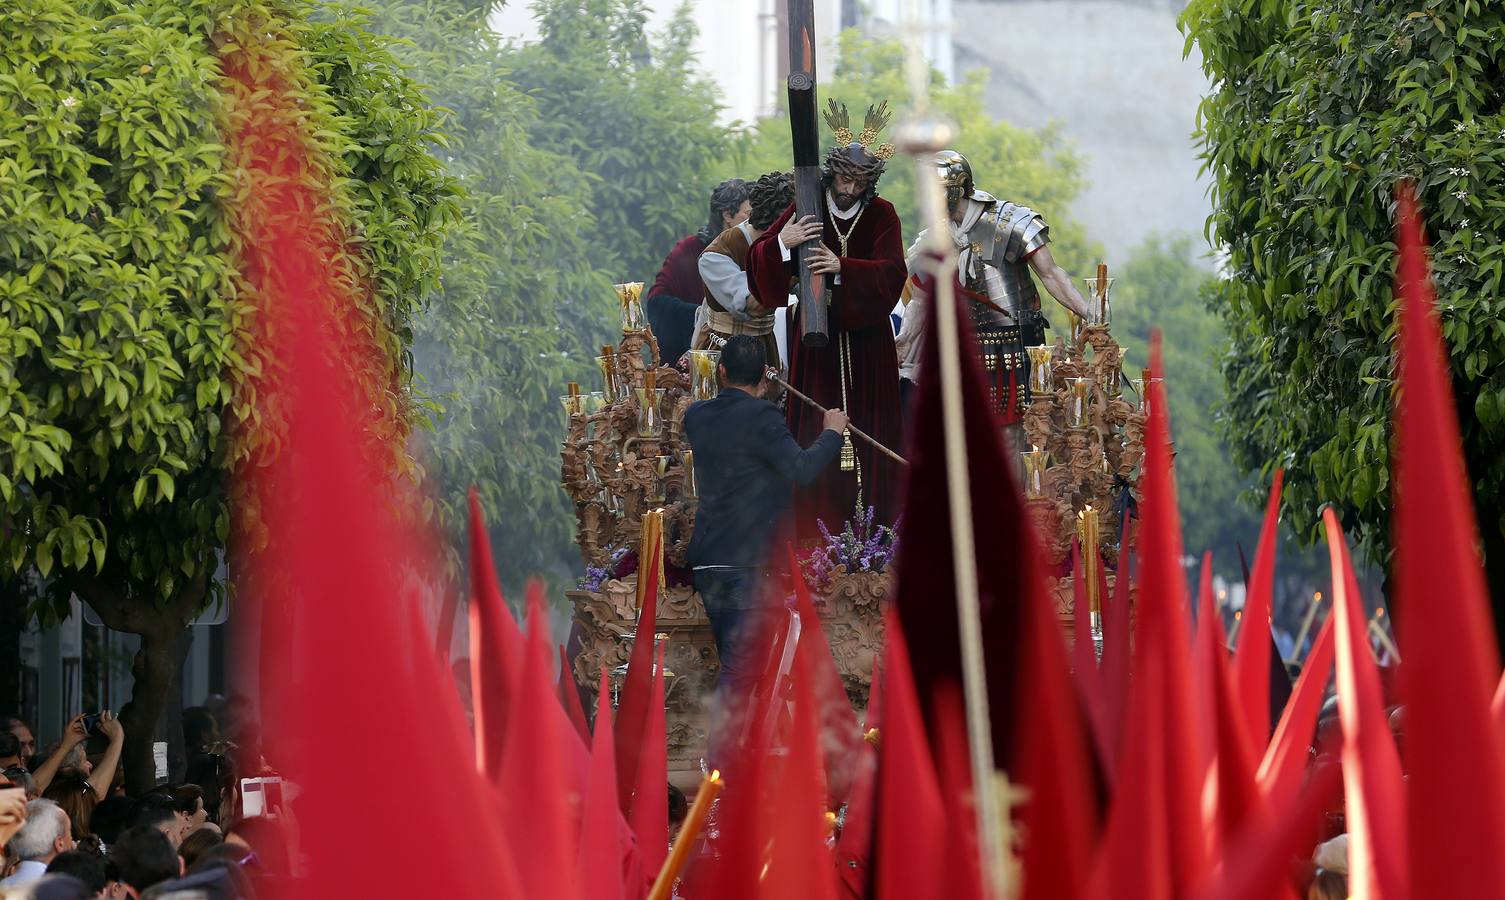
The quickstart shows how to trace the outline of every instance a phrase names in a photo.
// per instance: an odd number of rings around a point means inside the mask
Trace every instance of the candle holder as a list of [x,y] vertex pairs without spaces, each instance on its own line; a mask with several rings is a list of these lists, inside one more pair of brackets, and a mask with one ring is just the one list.
[[659,456],[654,459],[654,472],[647,502],[655,504],[666,502],[666,478],[668,467],[672,457],[668,456]]
[[1046,470],[1048,459],[1047,451],[1037,447],[1031,450],[1020,452],[1024,462],[1025,484],[1026,499],[1039,499],[1045,497],[1044,486],[1044,475]]
[[643,282],[632,282],[615,285],[621,308],[621,327],[624,335],[646,330],[648,326],[640,299],[643,286]]
[[665,393],[664,389],[635,388],[638,405],[637,433],[640,438],[657,438],[663,434],[663,426],[660,409]]
[[1087,324],[1107,326],[1111,324],[1111,309],[1110,294],[1115,278],[1109,277],[1089,277],[1081,279],[1085,287],[1084,295],[1088,302],[1089,312]]
[[1070,427],[1083,427],[1089,424],[1088,413],[1090,394],[1091,379],[1083,377],[1074,377],[1065,379],[1068,389],[1068,423]]
[[577,394],[562,395],[559,399],[567,414],[572,418],[584,415],[586,410],[585,395]]
[[1049,345],[1041,345],[1026,348],[1030,365],[1030,392],[1037,397],[1052,393],[1052,361],[1053,347]]
[[691,391],[691,402],[712,399],[718,394],[717,375],[720,351],[716,350],[691,350],[689,356]]
[[609,402],[614,402],[625,397],[624,384],[618,377],[615,353],[594,357],[602,377],[603,390],[602,395]]
[[1073,348],[1081,345],[1083,336],[1083,319],[1074,312],[1066,309],[1066,315],[1069,338],[1068,341]]

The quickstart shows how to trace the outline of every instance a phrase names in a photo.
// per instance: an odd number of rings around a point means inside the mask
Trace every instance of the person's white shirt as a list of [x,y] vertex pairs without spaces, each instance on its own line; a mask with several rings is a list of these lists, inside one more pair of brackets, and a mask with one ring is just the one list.
[[0,889],[13,889],[29,885],[41,879],[46,874],[48,863],[36,860],[26,860],[19,863],[11,876],[0,881]]

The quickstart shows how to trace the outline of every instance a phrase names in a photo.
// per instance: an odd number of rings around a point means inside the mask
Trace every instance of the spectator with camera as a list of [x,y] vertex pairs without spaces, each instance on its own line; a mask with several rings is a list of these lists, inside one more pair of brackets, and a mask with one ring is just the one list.
[[97,765],[83,773],[94,797],[92,804],[103,800],[108,796],[120,762],[124,740],[124,731],[118,720],[108,710],[96,715],[80,715],[71,720],[64,732],[63,738],[45,762],[36,769],[35,776],[38,789],[46,796],[51,783],[71,756],[76,755],[92,732],[100,734],[109,740],[108,746]]

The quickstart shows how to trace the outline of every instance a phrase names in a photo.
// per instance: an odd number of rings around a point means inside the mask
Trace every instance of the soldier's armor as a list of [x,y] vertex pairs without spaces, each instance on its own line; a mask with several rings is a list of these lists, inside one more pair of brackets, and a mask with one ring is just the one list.
[[[1043,323],[1038,315],[1041,305],[1038,290],[1032,279],[1027,258],[1049,242],[1048,227],[1040,215],[1027,207],[1007,201],[999,201],[983,191],[974,191],[971,199],[993,205],[972,228],[970,234],[973,249],[971,271],[966,274],[966,287],[988,297],[1014,317],[1012,322],[984,304],[969,303],[975,328],[1021,325],[1026,345],[1037,345],[1043,341]],[[985,277],[983,264],[994,267],[998,275],[991,279]]]
[[[972,191],[971,200],[993,204],[973,226],[968,235],[972,253],[964,284],[969,290],[989,298],[994,305],[1008,311],[1008,316],[982,302],[967,303],[988,379],[992,403],[1006,419],[1013,419],[1030,401],[1028,389],[1028,358],[1023,348],[1044,343],[1044,323],[1040,311],[1040,297],[1029,271],[1028,256],[1048,243],[1048,227],[1042,217],[1029,208],[1007,201],[1000,201],[983,191]],[[1010,383],[1014,390],[1014,408],[1008,410]]]

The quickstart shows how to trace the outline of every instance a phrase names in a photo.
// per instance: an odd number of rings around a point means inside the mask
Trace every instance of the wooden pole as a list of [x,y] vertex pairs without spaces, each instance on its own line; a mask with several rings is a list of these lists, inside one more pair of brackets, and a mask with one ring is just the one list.
[[[903,457],[871,437],[849,422],[848,429],[853,435],[863,440],[895,461],[903,465],[908,465],[907,460]],[[806,395],[798,391],[772,371],[768,369],[767,376],[770,380],[786,389],[790,394],[824,415],[827,410],[823,406]]]
[[[823,188],[821,182],[816,81],[816,58],[814,0],[788,0],[789,72],[787,84],[795,182],[795,219],[811,216],[823,221]],[[828,310],[828,289],[826,276],[810,272],[806,258],[814,242],[807,242],[791,249],[799,277],[799,314],[802,324],[802,340],[804,345],[815,348],[825,347],[829,339]]]

